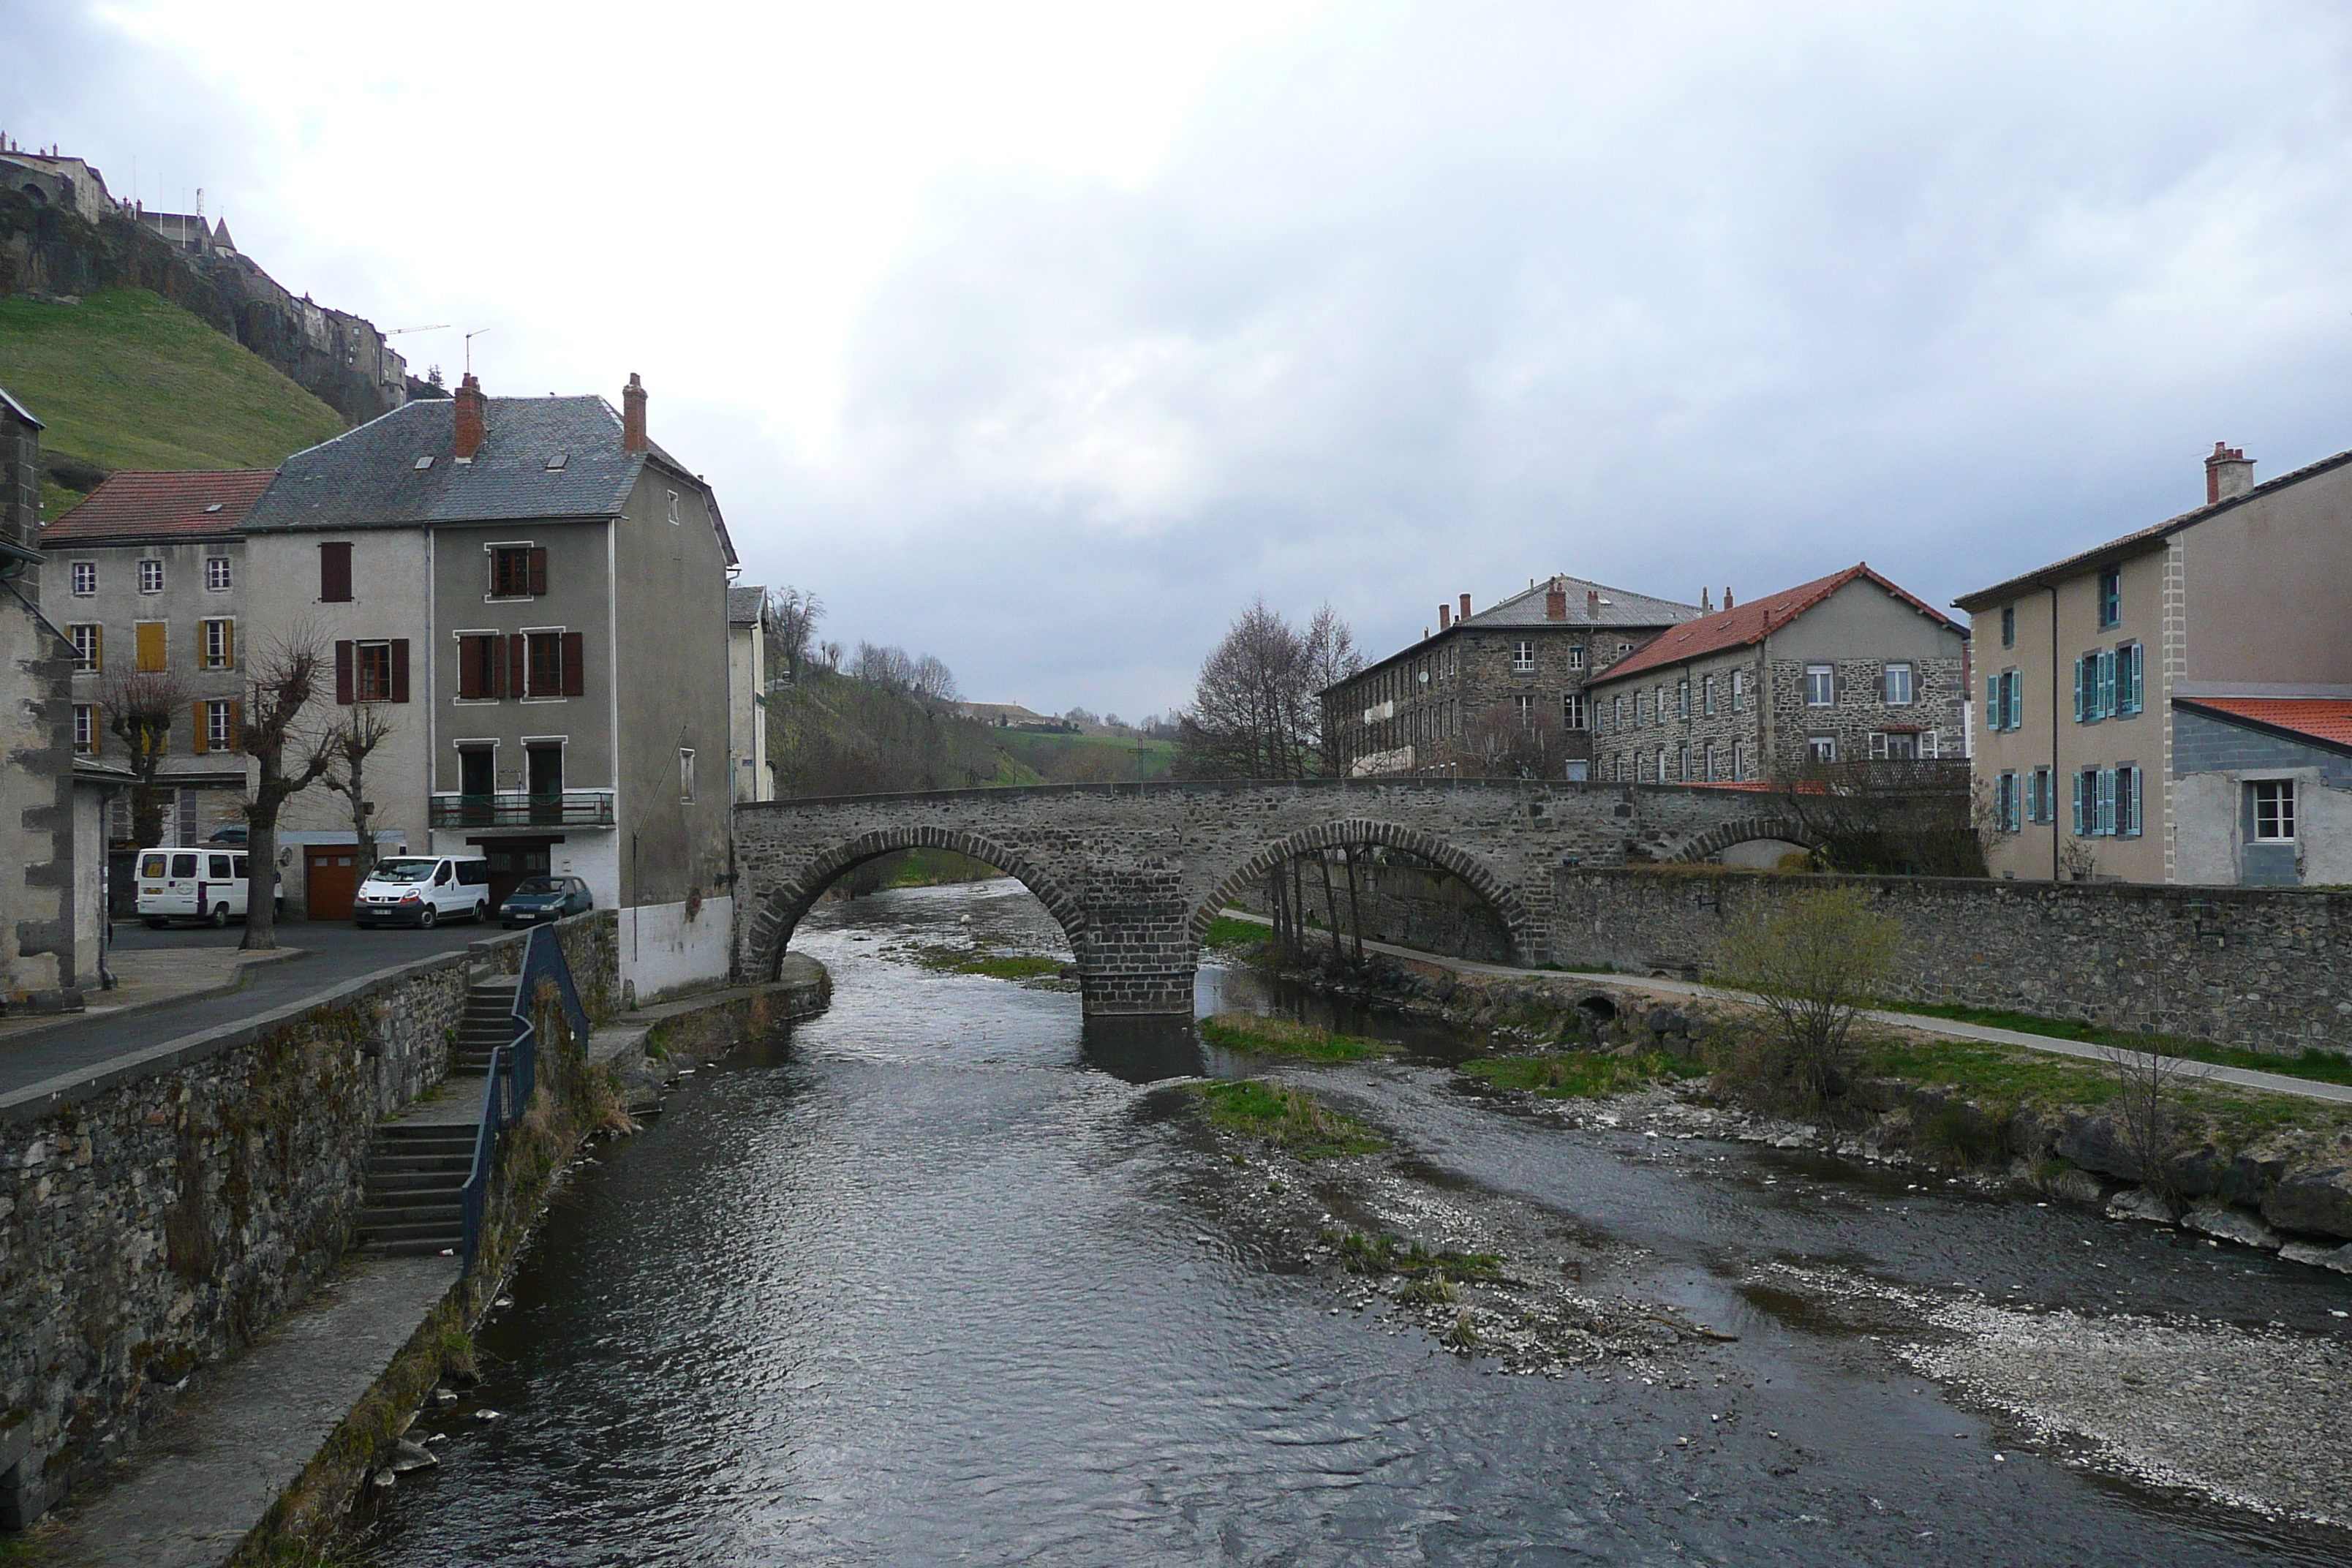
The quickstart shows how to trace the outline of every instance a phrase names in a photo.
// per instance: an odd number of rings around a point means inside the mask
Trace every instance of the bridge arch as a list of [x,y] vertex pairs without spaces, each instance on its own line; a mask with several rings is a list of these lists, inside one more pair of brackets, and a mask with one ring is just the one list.
[[755,981],[774,981],[793,931],[824,892],[845,873],[867,861],[897,851],[923,848],[952,851],[988,863],[1015,879],[1041,901],[1061,927],[1082,964],[1087,955],[1087,915],[1083,902],[1018,851],[987,837],[958,828],[920,824],[870,831],[823,847],[800,863],[784,883],[762,900],[751,919],[743,952],[745,975]]
[[1817,851],[1826,843],[1821,833],[1794,818],[1761,816],[1727,820],[1696,835],[1665,858],[1675,864],[1704,861],[1738,844],[1759,840],[1779,840]]
[[1500,918],[1509,934],[1515,958],[1525,964],[1541,961],[1547,948],[1538,921],[1518,886],[1476,857],[1427,830],[1371,818],[1346,817],[1306,828],[1263,845],[1242,864],[1219,879],[1207,899],[1195,908],[1187,923],[1187,935],[1195,952],[1214,920],[1234,897],[1288,861],[1331,848],[1370,846],[1397,849],[1437,866],[1459,879]]

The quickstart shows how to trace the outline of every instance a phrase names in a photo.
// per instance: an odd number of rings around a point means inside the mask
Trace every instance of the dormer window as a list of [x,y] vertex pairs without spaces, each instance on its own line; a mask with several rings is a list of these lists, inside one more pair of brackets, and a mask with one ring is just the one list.
[[421,470],[429,469],[433,465],[434,458],[430,455],[417,457],[414,463],[415,469]]
[[549,471],[560,471],[565,468],[568,454],[557,453],[547,460],[544,468]]
[[214,514],[221,512],[224,509],[224,503],[215,502],[205,506],[202,510],[206,514]]

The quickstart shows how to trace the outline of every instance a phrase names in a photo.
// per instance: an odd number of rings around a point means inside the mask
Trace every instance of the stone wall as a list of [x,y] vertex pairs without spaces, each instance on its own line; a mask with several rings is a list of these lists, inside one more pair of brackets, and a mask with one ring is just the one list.
[[1752,909],[1828,886],[1859,887],[1909,932],[1908,951],[1889,999],[1999,1008],[2137,1030],[2158,1031],[2289,1055],[2309,1047],[2352,1050],[2352,893],[2309,890],[2053,883],[1920,878],[1824,878],[1697,868],[1660,870],[1575,868],[1554,875],[1551,945],[1556,961],[1570,968],[1605,965],[1625,973],[1683,975],[1711,970],[1726,925]]

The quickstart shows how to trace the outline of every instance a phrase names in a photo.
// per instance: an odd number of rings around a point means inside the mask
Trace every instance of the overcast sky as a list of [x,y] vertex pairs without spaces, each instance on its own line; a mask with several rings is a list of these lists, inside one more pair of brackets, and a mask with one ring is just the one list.
[[[751,581],[802,585],[826,601],[824,635],[939,653],[976,699],[1140,713],[1183,701],[1202,654],[1254,595],[1299,617],[1328,598],[1376,654],[1419,635],[1441,599],[1468,591],[1481,605],[1555,570],[1667,597],[1765,593],[1864,559],[1935,603],[2202,501],[2201,457],[2218,438],[2246,447],[2264,478],[2352,445],[2352,12],[2335,3],[2200,5],[500,5],[394,9],[181,0],[94,5],[0,0],[0,129],[92,158],[121,194],[177,207],[195,189],[279,282],[382,324],[478,327],[474,365],[493,395],[604,392],[644,374],[656,437],[715,484]],[[415,366],[458,363],[455,331],[400,338]]]

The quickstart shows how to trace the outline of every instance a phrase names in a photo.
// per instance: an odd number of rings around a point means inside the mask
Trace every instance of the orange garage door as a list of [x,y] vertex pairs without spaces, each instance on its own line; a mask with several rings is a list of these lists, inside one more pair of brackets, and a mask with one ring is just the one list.
[[351,847],[305,847],[305,873],[308,915],[310,920],[340,920],[351,918],[355,892],[355,849]]

